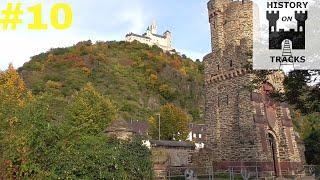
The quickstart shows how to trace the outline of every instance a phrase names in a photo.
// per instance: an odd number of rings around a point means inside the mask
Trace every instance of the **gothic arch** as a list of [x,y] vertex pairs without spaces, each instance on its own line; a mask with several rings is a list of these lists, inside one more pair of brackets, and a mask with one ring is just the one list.
[[275,130],[268,129],[267,133],[272,135],[272,136],[275,138],[277,145],[280,140],[278,136],[274,131]]

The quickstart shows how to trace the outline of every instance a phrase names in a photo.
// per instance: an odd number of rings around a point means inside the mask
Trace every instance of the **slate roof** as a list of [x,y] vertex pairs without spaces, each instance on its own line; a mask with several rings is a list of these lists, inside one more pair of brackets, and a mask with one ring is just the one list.
[[105,133],[112,132],[134,132],[134,130],[130,127],[129,127],[127,122],[123,120],[114,120],[110,125],[105,131]]
[[156,34],[151,34],[154,36],[162,38],[165,38],[165,36]]
[[197,134],[201,133],[200,134],[205,132],[207,128],[205,124],[199,124],[189,123],[189,129],[194,133],[199,133]]
[[129,128],[133,130],[135,133],[140,134],[146,134],[150,126],[150,124],[146,121],[132,120],[128,120],[127,123]]
[[162,147],[180,147],[191,148],[195,148],[195,144],[191,142],[179,141],[173,141],[157,140],[150,140],[151,146]]

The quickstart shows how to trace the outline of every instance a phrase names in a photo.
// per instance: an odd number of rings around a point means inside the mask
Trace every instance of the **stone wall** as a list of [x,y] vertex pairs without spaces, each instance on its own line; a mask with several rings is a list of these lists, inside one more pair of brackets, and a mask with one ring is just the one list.
[[194,149],[187,148],[183,148],[173,147],[172,148],[168,147],[154,147],[151,149],[156,150],[162,150],[166,151],[169,155],[169,161],[168,166],[176,166],[174,167],[181,166],[191,166],[192,164],[192,154],[195,152]]

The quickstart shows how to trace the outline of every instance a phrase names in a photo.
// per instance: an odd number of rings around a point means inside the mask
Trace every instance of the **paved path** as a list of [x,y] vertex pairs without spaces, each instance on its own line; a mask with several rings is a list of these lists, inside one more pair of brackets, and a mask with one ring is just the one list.
[[296,179],[298,180],[315,180],[315,178],[313,177],[305,177],[301,178]]
[[[297,178],[294,180],[315,180],[315,178],[311,176],[305,176],[307,177]],[[276,180],[288,180],[290,179],[284,178],[276,178]]]

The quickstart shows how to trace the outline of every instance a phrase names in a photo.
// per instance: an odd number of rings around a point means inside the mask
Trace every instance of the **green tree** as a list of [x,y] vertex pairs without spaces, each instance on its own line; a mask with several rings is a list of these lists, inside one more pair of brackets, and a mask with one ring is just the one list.
[[68,106],[66,116],[72,127],[77,127],[73,130],[80,131],[83,133],[87,133],[96,134],[101,133],[116,116],[116,112],[115,108],[111,102],[108,98],[102,95],[97,91],[95,89],[91,83],[88,83],[86,86],[74,95],[71,104]]
[[301,130],[302,137],[305,143],[306,149],[305,156],[306,154],[306,161],[311,164],[319,164],[320,160],[320,141],[319,143],[320,137],[320,113],[311,113],[313,114],[309,114],[302,117],[303,121],[302,125]]
[[[180,108],[170,103],[166,105],[161,107],[160,114],[160,132],[161,140],[186,140],[187,137],[189,132],[188,125],[188,118],[186,113]],[[159,127],[158,118],[156,117],[151,117],[149,120],[151,124],[150,133],[150,134],[154,139],[158,139]]]

